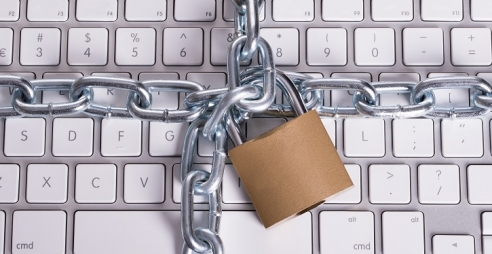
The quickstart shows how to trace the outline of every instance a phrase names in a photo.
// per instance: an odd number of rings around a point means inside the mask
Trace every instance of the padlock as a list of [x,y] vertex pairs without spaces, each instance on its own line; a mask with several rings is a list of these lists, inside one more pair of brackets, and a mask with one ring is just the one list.
[[278,223],[300,215],[323,203],[328,198],[353,186],[352,182],[341,160],[316,111],[314,110],[308,112],[296,87],[284,74],[276,73],[283,76],[284,82],[277,82],[284,86],[282,89],[289,99],[293,108],[299,116],[288,122],[230,150],[229,155],[241,181],[250,197],[259,217],[266,229]]

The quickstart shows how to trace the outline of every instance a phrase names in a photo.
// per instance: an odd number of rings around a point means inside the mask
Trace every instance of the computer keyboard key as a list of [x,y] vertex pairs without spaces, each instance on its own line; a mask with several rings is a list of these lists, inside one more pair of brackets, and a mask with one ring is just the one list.
[[[354,91],[336,90],[332,90],[331,93],[331,106],[334,107],[345,107],[343,106],[352,107],[353,105],[353,99]],[[373,81],[370,73],[333,73],[330,78],[342,78],[357,79],[361,79],[365,81],[369,82]]]
[[361,66],[390,66],[395,64],[395,31],[391,28],[357,28],[355,31],[355,64]]
[[407,204],[411,202],[410,181],[410,167],[407,165],[399,164],[374,164],[369,166],[369,194],[370,202],[374,204]]
[[222,186],[223,194],[223,203],[251,203],[251,200],[248,194],[235,169],[232,164],[227,164],[225,167]]
[[[103,105],[114,107],[122,107],[126,108],[126,104],[129,93],[127,90],[111,88],[92,88],[94,94],[93,103]],[[130,73],[92,73],[92,76],[108,77],[125,78],[131,78]]]
[[75,171],[75,201],[78,203],[114,203],[116,200],[116,166],[113,164],[77,164]]
[[456,165],[435,165],[423,164],[418,166],[418,186],[419,202],[423,204],[458,204],[460,201],[460,168]]
[[490,10],[492,7],[492,2],[488,0],[471,0],[470,3],[471,15],[471,19],[474,21],[492,21],[492,17],[490,14]]
[[141,155],[142,137],[141,133],[142,129],[142,122],[134,119],[103,119],[101,126],[101,154],[104,156],[137,156]]
[[27,183],[26,200],[30,203],[64,203],[67,201],[68,181],[68,166],[64,164],[30,164],[27,168]]
[[469,235],[434,235],[432,239],[433,254],[475,254],[475,246],[474,242],[475,240],[473,236]]
[[30,21],[65,21],[68,19],[69,1],[67,0],[27,0],[27,19]]
[[131,21],[162,21],[166,20],[167,16],[167,0],[125,0],[125,16],[126,20]]
[[274,21],[310,21],[314,20],[314,0],[273,0],[273,13],[272,17]]
[[342,66],[347,64],[347,31],[343,28],[309,28],[307,31],[307,64],[315,66],[321,65],[336,66]]
[[20,0],[5,0],[3,1],[2,2],[2,9],[0,9],[0,21],[17,21],[19,18],[19,14]]
[[322,19],[325,21],[362,21],[364,18],[364,5],[363,0],[322,0]]
[[344,120],[344,154],[348,157],[383,157],[385,154],[385,134],[384,119],[362,119],[352,118]]
[[483,157],[483,138],[482,119],[457,119],[453,120],[449,119],[443,119],[441,123],[442,149],[442,153],[444,157]]
[[[69,95],[68,97],[69,91],[67,90],[65,91],[43,91],[42,94],[41,98],[41,102],[46,104],[51,103],[63,103],[70,102]],[[52,72],[48,72],[43,74],[43,79],[75,79],[75,80],[80,78],[83,77],[82,73],[70,73],[68,72],[64,73]]]
[[491,254],[492,252],[492,236],[483,236],[482,239],[483,250],[483,254]]
[[443,30],[440,28],[405,28],[403,31],[403,63],[408,66],[439,66],[444,64],[444,43]]
[[328,199],[325,203],[332,204],[357,204],[361,202],[361,170],[359,165],[353,164],[344,164],[345,168],[351,179],[354,186],[339,194],[332,198]]
[[13,30],[9,28],[0,28],[0,65],[11,65],[12,63],[13,40]]
[[163,61],[164,65],[201,65],[203,62],[203,30],[200,28],[164,28],[163,47]]
[[372,212],[350,211],[325,211],[320,213],[320,221],[319,225],[320,229],[320,246],[321,254],[338,254],[342,253],[347,254],[374,254],[376,250],[374,232],[374,215]]
[[282,65],[293,66],[298,65],[299,61],[299,31],[294,28],[262,28],[259,35],[269,42],[274,56],[274,60],[276,65]]
[[492,193],[492,185],[490,184],[492,181],[492,165],[469,165],[467,169],[467,176],[468,196],[468,200],[470,204],[492,204],[492,196],[489,194]]
[[[382,106],[407,105],[411,104],[410,101],[410,93],[389,93],[385,94],[380,94],[380,105]],[[413,73],[409,72],[407,73],[381,73],[379,76],[379,81],[384,82],[411,82],[418,83],[420,80],[420,75],[417,73]]]
[[172,123],[150,122],[149,147],[149,154],[152,156],[181,156],[182,152],[183,144],[187,129],[189,125],[186,123]]
[[216,14],[216,0],[174,0],[174,17],[176,21],[214,21]]
[[451,31],[451,57],[453,65],[462,66],[489,66],[492,62],[492,50],[490,46],[492,42],[491,39],[491,30],[488,28],[453,28]]
[[[234,12],[236,7],[235,6],[233,2],[234,1],[226,0],[222,0],[223,2],[223,19],[226,21],[233,22],[234,20]],[[259,16],[260,22],[265,20],[265,8],[266,4],[265,4],[261,7],[263,7],[260,11],[260,18]]]
[[[16,203],[19,199],[18,194],[19,196],[19,175],[20,167],[16,164],[0,164],[0,203]],[[2,242],[0,237],[0,239],[0,245]]]
[[[450,107],[448,108],[466,107],[470,106],[470,102],[469,89],[458,88],[460,89],[443,89],[433,90],[435,97],[437,107]],[[428,78],[450,77],[459,76],[468,76],[468,73],[429,73]]]
[[41,118],[10,118],[5,121],[4,155],[8,156],[43,156],[45,152],[45,119]]
[[118,12],[118,0],[76,0],[76,17],[78,21],[116,21]]
[[461,21],[463,18],[463,0],[421,0],[421,16],[422,20],[427,21]]
[[152,28],[120,28],[116,30],[116,36],[115,63],[118,65],[155,65],[156,30]]
[[105,28],[70,28],[68,34],[68,53],[67,61],[69,65],[106,65],[108,61],[108,30]]
[[21,31],[20,56],[20,65],[59,65],[60,60],[61,31],[57,28],[23,28]]
[[4,249],[5,227],[5,213],[2,211],[0,211],[0,254],[4,254]]
[[336,124],[335,120],[331,119],[323,118],[321,120],[332,142],[335,146],[336,148]]
[[94,137],[93,132],[93,119],[89,118],[55,118],[53,121],[53,135],[52,152],[54,156],[91,156],[93,153],[93,141]]
[[160,203],[164,202],[165,194],[165,169],[163,164],[126,164],[124,170],[124,201],[127,203]]
[[434,156],[434,125],[432,119],[395,119],[393,122],[393,152],[396,157],[430,157]]
[[[177,92],[151,91],[152,95],[152,109],[165,109],[174,110],[179,108],[179,104],[178,97],[179,93]],[[140,73],[138,77],[139,81],[158,80],[179,80],[179,75],[176,73]]]
[[[0,87],[0,106],[12,106],[12,96],[15,89],[16,88],[10,87]],[[35,77],[34,73],[26,72],[6,72],[2,73],[0,72],[3,75],[10,75],[19,76],[24,78],[30,81],[34,79]],[[40,91],[37,95],[42,93]],[[1,41],[1,36],[0,39]]]
[[374,21],[409,21],[413,20],[413,0],[372,0],[371,3],[371,16]]
[[383,244],[382,248],[385,254],[400,254],[404,253],[413,254],[424,254],[424,216],[422,212],[384,212],[382,215],[382,224]]
[[15,254],[42,253],[65,254],[66,228],[66,213],[63,211],[14,211],[13,216],[12,243],[12,253]]
[[[211,65],[226,65],[227,57],[227,53],[224,49],[229,47],[231,43],[234,39],[234,28],[213,28],[211,32]],[[224,0],[227,1],[233,3],[229,0]]]

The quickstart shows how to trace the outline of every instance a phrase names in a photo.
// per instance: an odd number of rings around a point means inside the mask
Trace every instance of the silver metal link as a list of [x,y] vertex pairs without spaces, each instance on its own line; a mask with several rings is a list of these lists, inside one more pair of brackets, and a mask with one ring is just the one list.
[[252,59],[257,50],[260,38],[259,34],[260,32],[259,18],[259,14],[261,9],[260,3],[256,0],[242,0],[243,3],[240,6],[236,4],[235,18],[234,20],[235,24],[236,36],[246,35],[247,39],[246,43],[242,47],[239,55],[238,55],[241,61],[246,62]]
[[[14,93],[16,97],[20,97],[24,101],[31,104],[36,102],[36,96],[35,92],[32,87],[31,83],[26,79],[21,77],[6,75],[0,75],[0,88],[5,87],[10,88],[14,88]],[[0,109],[0,117],[4,118],[5,117],[12,117],[21,116],[22,114],[17,111],[13,106],[2,106]],[[17,94],[16,90],[19,90],[21,94]],[[14,98],[13,96],[12,102]]]

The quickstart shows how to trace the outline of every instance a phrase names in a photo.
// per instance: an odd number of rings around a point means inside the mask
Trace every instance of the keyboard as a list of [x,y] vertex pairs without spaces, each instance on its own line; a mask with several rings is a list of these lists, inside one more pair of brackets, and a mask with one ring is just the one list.
[[[355,118],[322,120],[354,184],[353,188],[328,200],[322,205],[292,220],[267,230],[263,228],[231,163],[226,166],[222,188],[223,196],[220,232],[227,253],[296,254],[312,253],[333,254],[492,254],[492,167],[490,114],[479,118],[457,119],[371,119]],[[79,254],[116,253],[180,253],[182,245],[180,207],[181,198],[180,159],[187,123],[171,124],[112,118],[104,119],[83,114],[67,117],[32,117],[0,119],[0,253],[75,253]],[[195,81],[210,89],[226,87],[226,50],[233,38],[233,3],[229,0],[2,0],[0,12],[0,73],[31,79],[75,79],[90,75],[129,78],[142,81],[157,79]],[[261,15],[261,34],[271,45],[277,67],[282,70],[306,73],[314,77],[355,78],[370,81],[418,81],[441,76],[477,76],[492,83],[492,41],[492,0],[267,0]],[[437,106],[446,107],[470,107],[470,91],[466,89],[443,89],[435,92]],[[128,92],[114,89],[93,89],[95,103],[124,108]],[[289,119],[257,116],[246,123],[247,138],[251,139]],[[153,92],[153,108],[183,109],[184,93]],[[196,168],[209,170],[214,145],[201,137],[198,142]],[[324,104],[328,106],[352,106],[352,92],[334,90],[324,92]],[[37,103],[56,103],[69,101],[67,91],[44,91],[36,93]],[[379,105],[409,105],[409,97],[405,94],[382,94]],[[208,206],[204,197],[197,197],[195,207],[198,226],[206,226]],[[0,106],[10,106],[13,89],[1,87]],[[287,102],[277,92],[276,102]],[[259,61],[255,56],[249,65],[257,65]]]

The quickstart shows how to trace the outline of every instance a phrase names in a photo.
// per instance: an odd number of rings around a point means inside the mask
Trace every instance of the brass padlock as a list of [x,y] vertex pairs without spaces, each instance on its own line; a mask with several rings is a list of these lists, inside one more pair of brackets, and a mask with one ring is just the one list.
[[296,118],[249,141],[230,150],[229,155],[245,188],[248,193],[259,216],[265,228],[302,214],[323,203],[327,198],[352,186],[352,182],[338,154],[321,121],[319,116],[315,110],[308,112],[297,89],[290,79],[284,76],[289,82],[283,82],[283,88],[297,114],[303,114]]

